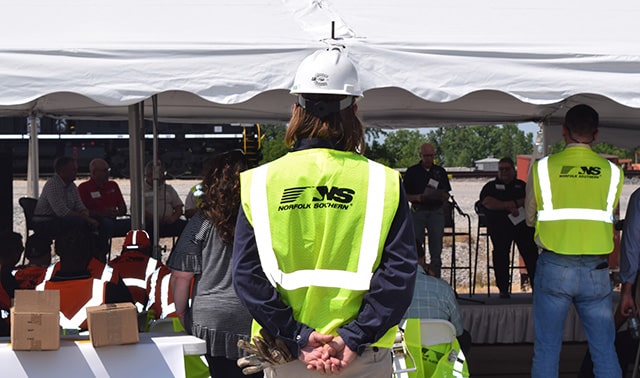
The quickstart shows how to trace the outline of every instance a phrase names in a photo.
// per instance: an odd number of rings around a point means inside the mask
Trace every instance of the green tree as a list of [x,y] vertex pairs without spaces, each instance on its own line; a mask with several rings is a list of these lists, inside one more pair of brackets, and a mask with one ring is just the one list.
[[498,158],[508,156],[514,159],[520,154],[530,154],[532,150],[532,134],[519,130],[516,125],[504,125],[502,126],[475,126],[439,128],[427,134],[427,140],[436,146],[438,164],[450,167],[456,166],[473,167],[475,161],[491,156]]
[[622,159],[625,158],[632,158],[633,154],[631,150],[620,148],[605,142],[597,144],[593,146],[593,150],[601,154],[612,155]]
[[384,149],[389,152],[387,164],[391,167],[396,168],[406,168],[417,163],[419,160],[419,150],[421,145],[427,141],[426,134],[422,134],[419,130],[410,130],[402,129],[387,134],[384,143]]
[[286,131],[286,125],[262,125],[261,129],[263,138],[262,143],[262,158],[259,163],[263,164],[272,161],[286,154],[289,151],[284,142],[284,138]]
[[[593,151],[597,152],[597,153],[616,156],[621,159],[628,158],[632,158],[634,154],[632,150],[626,149],[621,148],[610,144],[605,142],[601,142],[603,143],[598,143],[592,146]],[[557,153],[562,151],[566,146],[565,142],[562,140],[558,142],[549,146],[548,149],[548,154],[552,154]]]

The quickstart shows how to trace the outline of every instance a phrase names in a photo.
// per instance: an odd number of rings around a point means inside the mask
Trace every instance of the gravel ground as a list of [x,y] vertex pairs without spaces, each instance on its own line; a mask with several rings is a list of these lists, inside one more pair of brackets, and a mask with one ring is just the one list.
[[[476,280],[476,292],[482,293],[486,291],[487,280],[486,269],[486,248],[481,239],[477,257],[478,263],[476,267],[475,263],[477,224],[477,217],[473,209],[473,205],[477,199],[481,189],[488,179],[453,179],[451,183],[452,187],[452,194],[462,211],[470,216],[470,228],[465,217],[455,214],[456,233],[460,235],[456,237],[455,247],[458,267],[471,267],[471,277],[475,267],[477,269]],[[22,210],[18,204],[18,199],[27,194],[27,184],[25,180],[15,180],[13,184],[14,204],[14,230],[24,235],[25,229],[25,223]],[[629,197],[633,191],[640,187],[640,180],[626,180],[620,202],[620,217],[624,218]],[[459,293],[469,293],[470,278],[469,269],[456,269],[456,286]],[[191,186],[198,182],[197,180],[168,180],[184,201]],[[452,248],[452,237],[445,237],[443,254],[444,266],[450,266],[450,259]],[[116,180],[119,185],[127,203],[129,203],[130,193],[130,185],[128,180]],[[113,256],[117,255],[122,243],[122,238],[113,240]],[[160,244],[166,245],[168,250],[171,248],[171,239],[162,239]],[[443,278],[449,281],[451,271],[443,269]],[[514,276],[513,283],[520,283],[519,274],[516,269]],[[520,285],[513,285],[513,291],[520,291]],[[471,245],[471,265],[469,261],[469,245]],[[76,182],[77,185],[85,179],[80,177]],[[168,252],[164,252],[163,257],[165,261],[168,256]],[[44,184],[44,181],[40,181],[40,190]],[[493,282],[493,273],[489,279]]]

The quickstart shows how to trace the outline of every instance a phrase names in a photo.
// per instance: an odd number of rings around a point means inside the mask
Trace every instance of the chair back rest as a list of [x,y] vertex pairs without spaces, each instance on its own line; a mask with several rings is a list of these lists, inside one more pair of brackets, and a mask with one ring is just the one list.
[[479,200],[474,203],[474,209],[478,217],[478,226],[481,227],[487,227],[487,222],[485,210],[484,206],[482,205],[480,200]]
[[33,230],[33,219],[38,199],[34,198],[28,197],[21,197],[19,200],[19,205],[22,207],[25,218],[27,230]]
[[446,343],[450,343],[456,339],[456,330],[454,325],[449,321],[441,319],[421,319],[420,324],[421,344],[424,346],[428,346]]

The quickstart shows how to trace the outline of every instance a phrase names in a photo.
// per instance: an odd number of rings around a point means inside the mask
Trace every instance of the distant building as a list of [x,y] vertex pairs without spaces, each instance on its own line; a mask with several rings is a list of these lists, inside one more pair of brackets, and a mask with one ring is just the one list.
[[487,158],[479,160],[477,160],[474,162],[477,170],[480,171],[496,172],[498,171],[499,159],[492,157],[487,157]]

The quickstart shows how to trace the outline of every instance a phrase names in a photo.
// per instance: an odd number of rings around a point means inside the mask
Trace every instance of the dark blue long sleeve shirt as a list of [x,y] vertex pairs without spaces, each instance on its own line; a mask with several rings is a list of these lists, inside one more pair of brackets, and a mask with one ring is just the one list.
[[[372,278],[369,292],[365,294],[360,310],[356,318],[339,328],[338,333],[350,349],[359,353],[383,336],[390,328],[398,324],[410,304],[414,288],[417,263],[417,256],[410,211],[405,192],[400,184],[400,195],[398,208],[384,244],[382,259]],[[237,295],[248,309],[254,319],[275,336],[286,342],[294,356],[298,356],[300,348],[305,346],[313,329],[294,319],[292,309],[282,301],[277,291],[268,281],[261,266],[253,228],[241,208],[237,221],[232,266],[234,285]]]

